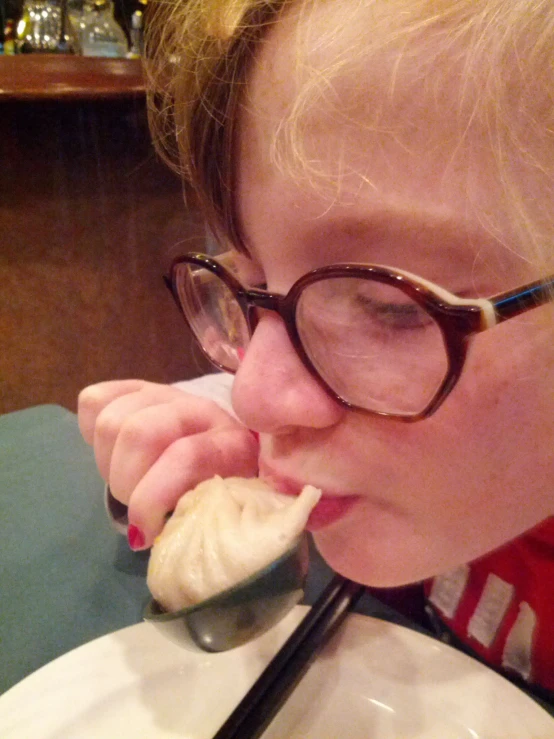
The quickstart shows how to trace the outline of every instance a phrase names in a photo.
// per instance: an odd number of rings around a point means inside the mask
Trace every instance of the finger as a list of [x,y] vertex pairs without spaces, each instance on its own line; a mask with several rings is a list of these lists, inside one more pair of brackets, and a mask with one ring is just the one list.
[[163,453],[136,487],[130,499],[128,511],[129,522],[142,532],[145,548],[151,545],[157,535],[161,532],[167,515],[173,511],[179,499],[200,482],[217,474],[223,477],[234,476],[251,477],[257,475],[258,445],[254,437],[246,428],[220,428],[178,440]]
[[110,381],[93,384],[83,389],[78,395],[78,421],[80,432],[87,443],[92,445],[94,438],[94,431],[97,418],[99,414],[107,405],[118,397],[141,389],[146,383],[142,380],[129,379],[120,381]]
[[128,416],[123,422],[113,447],[109,464],[109,483],[114,497],[126,504],[131,494],[140,481],[165,450],[181,438],[206,431],[217,426],[232,426],[244,431],[243,427],[212,401],[182,393],[175,401],[140,409]]
[[138,391],[128,393],[115,398],[100,411],[96,420],[93,438],[93,444],[96,462],[101,475],[107,481],[109,477],[112,452],[118,436],[124,423],[135,413],[147,407],[154,405],[161,405],[182,397],[183,391],[170,386],[151,383],[144,383]]

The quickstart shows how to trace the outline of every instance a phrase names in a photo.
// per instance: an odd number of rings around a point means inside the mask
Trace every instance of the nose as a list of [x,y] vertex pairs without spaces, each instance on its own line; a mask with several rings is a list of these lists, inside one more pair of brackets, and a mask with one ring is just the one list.
[[263,433],[277,434],[294,427],[324,428],[336,424],[347,411],[331,397],[305,367],[293,348],[282,320],[272,313],[263,312],[234,380],[232,401],[235,412],[243,423],[253,430]]

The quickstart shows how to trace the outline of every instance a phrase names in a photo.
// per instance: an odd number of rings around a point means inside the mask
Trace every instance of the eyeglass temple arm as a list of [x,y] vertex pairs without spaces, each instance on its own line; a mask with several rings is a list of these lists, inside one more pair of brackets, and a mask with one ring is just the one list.
[[521,290],[521,288],[501,294],[491,299],[491,303],[494,308],[498,323],[531,309],[547,303],[554,300],[554,276],[546,280],[542,280],[531,283]]
[[170,276],[164,274],[162,277],[164,283],[166,287],[169,291],[174,299],[175,299],[175,294],[172,281]]
[[178,309],[182,314],[182,308],[180,304],[179,300],[175,292],[171,278],[169,275],[163,275],[162,278],[165,285],[169,291]]

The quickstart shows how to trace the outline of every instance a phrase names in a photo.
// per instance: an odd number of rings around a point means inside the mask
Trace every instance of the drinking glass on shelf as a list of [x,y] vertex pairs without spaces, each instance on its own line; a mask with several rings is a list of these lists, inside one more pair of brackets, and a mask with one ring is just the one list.
[[23,6],[21,18],[17,24],[16,33],[16,51],[20,53],[34,53],[38,52],[47,53],[78,53],[79,49],[78,39],[67,13],[67,0],[26,0]]
[[85,0],[82,13],[78,24],[81,53],[86,56],[115,57],[125,57],[128,50],[128,44],[126,35],[114,16],[114,6],[112,0]]

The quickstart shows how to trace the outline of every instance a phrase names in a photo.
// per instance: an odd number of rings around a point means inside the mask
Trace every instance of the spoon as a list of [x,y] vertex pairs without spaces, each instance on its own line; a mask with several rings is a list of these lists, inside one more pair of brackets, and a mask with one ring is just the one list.
[[235,648],[261,635],[279,621],[302,599],[309,561],[307,535],[303,534],[291,549],[262,569],[230,588],[199,603],[174,612],[165,611],[153,598],[148,602],[143,613],[144,620],[154,625],[162,633],[176,643],[195,651],[220,652]]

